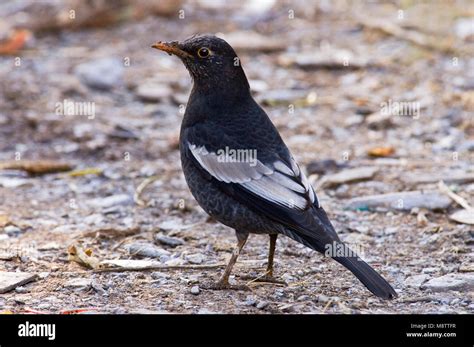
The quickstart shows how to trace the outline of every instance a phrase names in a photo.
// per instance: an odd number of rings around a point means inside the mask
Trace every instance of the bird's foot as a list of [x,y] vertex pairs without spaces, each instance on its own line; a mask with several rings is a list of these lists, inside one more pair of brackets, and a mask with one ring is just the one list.
[[248,291],[251,289],[246,285],[234,284],[230,284],[228,281],[220,280],[217,282],[208,284],[204,284],[202,287],[203,289],[216,290],[235,290]]
[[250,281],[246,284],[256,283],[254,282],[265,283],[270,283],[284,285],[286,286],[287,284],[285,281],[277,279],[277,278],[271,275],[265,274],[264,275],[258,276],[251,276],[249,275],[239,276],[239,278],[245,280]]

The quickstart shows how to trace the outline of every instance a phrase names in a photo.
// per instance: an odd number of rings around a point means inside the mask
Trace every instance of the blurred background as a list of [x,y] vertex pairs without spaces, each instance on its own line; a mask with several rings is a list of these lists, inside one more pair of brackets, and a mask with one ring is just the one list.
[[[231,231],[208,220],[188,192],[179,164],[178,133],[192,82],[181,61],[149,47],[156,41],[181,40],[195,34],[213,33],[227,40],[238,52],[255,98],[263,105],[301,165],[306,169],[322,201],[346,241],[365,245],[369,262],[384,264],[383,271],[398,287],[416,296],[426,289],[435,291],[443,276],[456,273],[464,289],[440,289],[437,300],[369,307],[349,300],[360,288],[349,275],[343,284],[316,276],[324,267],[341,270],[299,246],[284,240],[280,273],[286,273],[288,282],[311,278],[307,284],[275,294],[272,289],[260,288],[254,304],[227,307],[216,294],[209,293],[206,310],[240,311],[303,312],[427,312],[472,311],[472,265],[464,266],[472,255],[474,127],[474,6],[472,1],[408,1],[198,0],[194,1],[68,0],[59,1],[9,0],[0,3],[0,241],[3,247],[34,245],[34,255],[0,260],[0,269],[53,273],[41,288],[33,285],[21,298],[33,308],[41,297],[42,309],[57,312],[69,300],[77,306],[85,294],[66,287],[70,277],[54,271],[86,271],[68,259],[68,244],[88,246],[100,259],[137,257],[128,247],[138,242],[165,249],[160,261],[180,264],[211,263],[225,259],[235,240]],[[188,292],[187,285],[200,279],[186,272],[177,277],[168,275],[151,279],[154,287],[174,289],[157,301],[146,301],[162,292],[148,293],[136,273],[123,279],[102,275],[94,283],[109,294],[119,287],[124,292],[141,292],[140,297],[118,297],[109,301],[108,312],[129,312],[138,306],[173,312],[196,312],[204,308],[199,296],[192,296],[187,304],[177,304],[173,298]],[[298,296],[310,294],[315,284],[323,292],[339,291],[338,299],[304,300],[294,304]],[[265,260],[266,240],[257,237],[246,250],[249,259]],[[4,307],[15,310],[14,293],[1,300]],[[157,235],[179,238],[174,246],[156,240]],[[271,294],[284,305],[258,305]],[[102,307],[101,297],[92,296],[89,303]],[[236,300],[246,301],[245,294],[234,293]],[[62,287],[52,298],[49,289]],[[301,264],[311,264],[300,274]],[[156,259],[156,252],[143,256]]]

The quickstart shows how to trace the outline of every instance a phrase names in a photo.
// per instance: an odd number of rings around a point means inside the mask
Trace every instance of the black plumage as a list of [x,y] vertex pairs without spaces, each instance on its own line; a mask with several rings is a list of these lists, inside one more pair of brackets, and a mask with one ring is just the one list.
[[[396,297],[396,292],[380,275],[341,242],[309,183],[267,115],[251,96],[249,85],[239,59],[231,46],[221,39],[214,36],[207,35],[194,37],[182,42],[156,43],[153,47],[178,56],[190,72],[194,83],[181,127],[180,148],[182,167],[190,190],[202,208],[213,217],[236,231],[238,244],[220,281],[216,284],[214,288],[234,288],[227,282],[233,266],[250,233],[264,233],[270,235],[270,249],[266,280],[273,279],[273,256],[277,235],[283,234],[323,254],[328,254],[351,271],[373,294],[386,299]],[[336,248],[346,253],[335,253]]]

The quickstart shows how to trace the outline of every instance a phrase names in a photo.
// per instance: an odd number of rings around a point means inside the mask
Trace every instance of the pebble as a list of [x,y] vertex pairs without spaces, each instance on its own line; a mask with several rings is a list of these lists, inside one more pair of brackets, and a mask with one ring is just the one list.
[[357,54],[357,56],[350,51],[345,49],[331,48],[316,50],[308,51],[301,51],[297,53],[286,53],[278,56],[278,64],[285,67],[296,66],[302,69],[338,69],[345,70],[362,68],[368,65],[369,63],[368,59]]
[[321,294],[319,295],[318,296],[318,302],[325,303],[329,302],[331,299],[331,298],[325,295]]
[[37,278],[37,275],[23,272],[0,272],[0,294],[5,293],[34,280]]
[[167,274],[160,272],[152,272],[151,275],[152,278],[155,279],[167,279],[171,277]]
[[256,304],[256,308],[258,309],[262,309],[266,308],[269,304],[268,302],[264,301],[260,301]]
[[310,162],[307,166],[307,171],[308,175],[316,174],[320,175],[324,174],[328,172],[335,171],[345,166],[345,164],[339,163],[332,159],[323,159],[325,160],[314,161]]
[[184,225],[182,221],[183,220],[170,220],[163,222],[160,224],[158,226],[159,229],[165,231],[175,231],[184,230],[189,228],[193,226],[191,225]]
[[86,289],[90,288],[92,284],[92,280],[91,279],[83,278],[73,278],[75,279],[68,280],[68,281],[64,283],[64,287],[76,289]]
[[246,301],[243,303],[247,306],[255,306],[256,304],[257,303],[255,298],[251,296],[247,296]]
[[0,177],[0,186],[6,188],[15,188],[28,185],[32,185],[33,184],[30,180],[21,178],[7,177]]
[[14,236],[19,236],[17,235],[21,234],[22,230],[16,226],[12,225],[7,225],[9,226],[4,227],[4,231],[7,235],[11,237]]
[[410,287],[419,288],[420,288],[423,283],[427,281],[430,277],[429,275],[425,274],[417,274],[419,275],[415,275],[407,277],[404,282],[406,286]]
[[198,254],[194,254],[186,256],[186,259],[189,263],[194,264],[202,264],[205,258],[203,254],[197,253]]
[[160,243],[163,244],[167,245],[171,247],[176,247],[185,243],[184,240],[180,239],[181,238],[172,237],[161,234],[157,234],[156,236],[155,234],[155,240]]
[[293,104],[298,103],[296,104],[304,103],[308,95],[307,91],[297,90],[290,90],[285,89],[281,90],[274,90],[264,93],[259,99],[263,104],[272,106]]
[[94,207],[107,208],[114,206],[121,205],[129,205],[133,203],[133,200],[131,196],[127,194],[116,194],[118,195],[113,195],[103,198],[98,198],[87,201],[89,205]]
[[319,185],[321,187],[331,187],[340,185],[344,183],[350,183],[370,179],[378,172],[378,168],[374,167],[358,167],[360,168],[355,168],[344,170],[340,172],[330,175],[323,177]]
[[123,65],[121,59],[110,57],[112,58],[103,58],[83,63],[77,66],[74,71],[76,75],[80,78],[83,83],[92,88],[103,90],[110,90],[122,83],[123,69]]
[[139,86],[136,91],[136,94],[140,100],[148,102],[155,102],[162,101],[168,98],[172,94],[172,90],[166,85],[146,83]]
[[400,192],[384,194],[359,197],[351,199],[346,203],[346,208],[354,210],[370,210],[382,207],[386,209],[409,211],[415,207],[428,209],[431,210],[442,210],[448,208],[451,203],[451,199],[445,195],[440,193],[437,191],[410,191],[406,192]]
[[15,292],[18,293],[20,293],[21,294],[30,292],[31,291],[27,288],[21,286],[16,288],[15,287]]
[[440,277],[434,278],[422,285],[422,289],[429,289],[435,292],[444,292],[452,290],[466,292],[474,290],[474,273],[452,273]]
[[168,261],[171,253],[152,244],[143,242],[136,242],[126,245],[125,247],[131,255],[152,258],[159,258],[163,262]]
[[474,26],[473,24],[474,18],[471,18],[468,17],[464,18],[460,18],[456,20],[454,27],[456,35],[460,38],[464,40],[466,40],[469,38],[474,38]]
[[190,291],[192,293],[190,294],[197,295],[200,293],[200,288],[197,286],[193,286]]

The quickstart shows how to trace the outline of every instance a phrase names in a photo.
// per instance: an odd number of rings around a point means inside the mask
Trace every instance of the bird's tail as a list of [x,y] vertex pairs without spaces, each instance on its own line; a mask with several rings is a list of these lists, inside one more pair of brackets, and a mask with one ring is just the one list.
[[325,242],[323,242],[314,238],[306,238],[303,242],[308,246],[334,259],[349,270],[375,295],[384,299],[392,299],[398,296],[397,294],[390,284],[378,273],[369,265],[365,262],[345,244],[341,241],[339,239],[330,241],[329,237]]
[[360,258],[356,256],[351,257],[333,257],[335,260],[348,269],[375,295],[383,299],[392,299],[398,296],[397,294],[390,284],[378,273],[370,266]]

